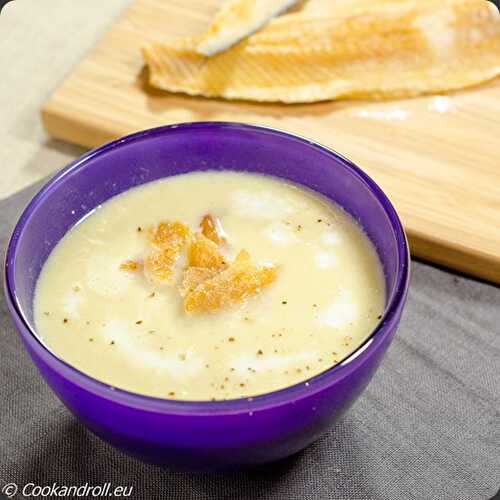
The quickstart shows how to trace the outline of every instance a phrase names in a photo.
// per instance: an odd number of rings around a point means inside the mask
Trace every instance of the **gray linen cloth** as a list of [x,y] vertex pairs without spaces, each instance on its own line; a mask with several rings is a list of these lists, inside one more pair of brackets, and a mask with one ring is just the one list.
[[[407,308],[395,339],[372,383],[348,414],[318,442],[292,458],[251,471],[227,474],[198,474],[174,473],[143,464],[116,451],[89,432],[64,408],[41,379],[23,348],[8,316],[3,296],[0,302],[0,490],[6,483],[49,485],[98,485],[110,482],[115,486],[133,486],[132,499],[217,500],[259,499],[288,500],[476,500],[492,499],[500,485],[500,288],[414,262],[411,289]],[[34,186],[0,203],[0,246],[3,251],[12,226],[23,207],[38,187]]]

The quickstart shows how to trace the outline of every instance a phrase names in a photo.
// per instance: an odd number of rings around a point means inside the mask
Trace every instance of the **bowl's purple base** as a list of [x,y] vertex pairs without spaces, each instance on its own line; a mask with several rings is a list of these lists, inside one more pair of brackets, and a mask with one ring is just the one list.
[[[367,386],[378,366],[392,338],[392,333],[379,347],[374,355],[357,370],[352,372],[332,387],[306,397],[269,409],[255,409],[251,412],[222,415],[215,413],[196,415],[185,414],[163,416],[137,409],[122,406],[110,401],[103,402],[102,397],[88,392],[83,393],[80,388],[64,379],[33,352],[29,344],[25,344],[39,370],[54,392],[73,414],[96,435],[127,454],[145,462],[169,468],[173,470],[205,472],[249,468],[293,455],[315,441],[345,413]],[[390,329],[394,333],[399,320],[398,316]]]
[[[369,383],[395,332],[406,297],[408,282],[408,251],[401,225],[392,207],[381,191],[367,176],[345,159],[315,144],[277,131],[235,124],[201,123],[152,130],[117,141],[91,152],[56,176],[30,203],[17,225],[8,248],[6,263],[6,297],[13,318],[27,349],[46,381],[65,405],[94,433],[123,451],[148,462],[177,469],[205,471],[251,467],[292,455],[314,441],[348,409]],[[113,196],[134,186],[175,174],[208,169],[229,169],[275,175],[307,186],[336,201],[361,222],[377,249],[383,265],[386,279],[388,307],[380,324],[363,346],[336,367],[301,384],[252,399],[212,402],[183,402],[150,398],[111,388],[83,374],[49,352],[34,335],[32,302],[35,286],[41,268],[50,252],[69,228],[96,206]]]

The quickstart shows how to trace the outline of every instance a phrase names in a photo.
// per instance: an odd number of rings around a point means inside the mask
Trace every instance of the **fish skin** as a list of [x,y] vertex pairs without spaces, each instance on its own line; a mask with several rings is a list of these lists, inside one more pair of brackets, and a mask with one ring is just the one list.
[[262,30],[217,56],[208,59],[195,52],[200,37],[186,37],[148,46],[142,51],[150,72],[150,84],[163,90],[201,96],[267,102],[303,103],[339,99],[375,99],[396,98],[449,91],[476,85],[500,75],[500,14],[493,4],[485,0],[380,0],[376,2],[345,0],[338,5],[323,9],[313,8],[285,15],[273,20]]
[[298,1],[296,0],[228,0],[221,8],[210,25],[206,33],[202,36],[195,49],[197,53],[203,56],[212,56],[227,49],[261,28],[267,24],[274,17],[284,12]]

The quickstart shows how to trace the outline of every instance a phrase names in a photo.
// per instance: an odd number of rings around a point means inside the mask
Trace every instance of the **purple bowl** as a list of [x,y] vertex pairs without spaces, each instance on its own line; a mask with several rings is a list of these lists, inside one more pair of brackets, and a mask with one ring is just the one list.
[[[148,462],[183,470],[219,470],[251,466],[283,458],[299,451],[317,439],[348,409],[369,383],[393,337],[406,299],[409,280],[409,252],[403,228],[393,207],[379,187],[361,170],[340,155],[316,143],[276,130],[234,123],[203,122],[162,127],[137,133],[115,141],[89,152],[54,176],[30,202],[16,225],[7,250],[5,269],[5,291],[9,309],[26,348],[43,377],[62,402],[93,432],[122,451]],[[67,230],[95,207],[115,195],[140,184],[181,173],[207,169],[247,171],[274,175],[308,187],[335,201],[359,220],[376,247],[384,268],[387,292],[387,305],[382,319],[368,339],[354,352],[337,365],[303,383],[256,397],[213,402],[177,401],[144,396],[111,387],[94,379],[69,365],[51,352],[38,340],[33,322],[33,297],[37,278],[48,255]]]

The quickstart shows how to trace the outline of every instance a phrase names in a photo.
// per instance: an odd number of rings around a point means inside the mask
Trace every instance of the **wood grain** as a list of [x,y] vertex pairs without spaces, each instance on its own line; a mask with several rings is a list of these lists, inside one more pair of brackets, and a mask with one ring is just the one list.
[[220,4],[220,0],[136,0],[112,28],[47,101],[42,110],[43,122],[49,133],[58,138],[90,147],[138,130],[169,123],[203,120],[226,120],[268,125],[301,134],[328,145],[354,161],[370,174],[388,194],[400,214],[407,231],[413,254],[500,284],[500,79],[472,90],[442,96],[387,102],[333,102],[308,105],[277,105],[202,99],[166,93],[148,87],[139,47],[145,42],[195,33],[204,29]]

